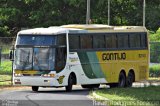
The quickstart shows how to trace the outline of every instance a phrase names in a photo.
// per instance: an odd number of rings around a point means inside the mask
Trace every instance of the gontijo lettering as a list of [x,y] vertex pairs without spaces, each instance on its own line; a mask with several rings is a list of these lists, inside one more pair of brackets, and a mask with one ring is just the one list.
[[126,58],[126,53],[103,53],[102,56],[102,60],[104,61],[109,60],[107,61],[112,60],[125,60]]

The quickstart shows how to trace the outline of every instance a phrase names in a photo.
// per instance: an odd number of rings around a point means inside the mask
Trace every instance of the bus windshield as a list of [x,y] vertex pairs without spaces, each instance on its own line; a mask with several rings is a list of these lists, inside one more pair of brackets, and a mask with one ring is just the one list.
[[54,70],[55,58],[55,48],[17,48],[15,55],[16,57],[15,63],[16,65],[16,69],[21,70],[41,70],[39,71],[44,70]]
[[[55,41],[56,36],[44,35],[37,35],[39,36],[31,35],[22,35],[18,37],[17,45],[22,45],[18,47],[17,46],[15,53],[15,69],[20,70],[50,70],[54,70],[55,64],[55,48],[51,47],[52,45],[56,45],[56,39]],[[29,46],[24,46],[27,45]]]

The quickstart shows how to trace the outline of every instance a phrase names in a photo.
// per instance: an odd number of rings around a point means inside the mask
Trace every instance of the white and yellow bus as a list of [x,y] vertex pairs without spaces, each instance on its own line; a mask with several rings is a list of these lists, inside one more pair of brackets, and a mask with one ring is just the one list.
[[64,25],[59,27],[39,28],[24,30],[18,33],[15,45],[14,58],[13,69],[14,73],[13,78],[13,84],[18,85],[32,86],[32,91],[38,91],[38,87],[66,87],[66,91],[72,91],[72,85],[82,85],[83,88],[90,88],[99,87],[100,84],[107,84],[111,87],[119,87],[132,86],[133,82],[147,79],[149,73],[148,69],[149,65],[149,57],[148,36],[146,28],[138,26],[126,26],[120,27],[104,25]]

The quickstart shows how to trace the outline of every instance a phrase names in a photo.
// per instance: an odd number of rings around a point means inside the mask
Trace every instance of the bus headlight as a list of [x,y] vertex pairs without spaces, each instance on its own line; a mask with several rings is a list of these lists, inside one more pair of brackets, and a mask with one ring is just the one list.
[[46,77],[55,77],[55,74],[44,74],[41,76]]
[[15,73],[14,76],[17,77],[21,77],[23,75],[19,73],[17,73],[19,74]]

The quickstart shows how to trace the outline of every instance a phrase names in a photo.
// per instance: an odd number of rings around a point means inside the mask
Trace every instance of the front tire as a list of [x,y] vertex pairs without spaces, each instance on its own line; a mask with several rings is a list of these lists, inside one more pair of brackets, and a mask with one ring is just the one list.
[[72,91],[73,81],[74,79],[72,75],[70,75],[68,81],[68,85],[66,87],[66,91],[68,92]]
[[126,83],[126,78],[124,73],[122,71],[119,76],[118,88],[119,87],[125,87]]
[[32,91],[33,91],[37,92],[39,88],[38,86],[32,86]]

